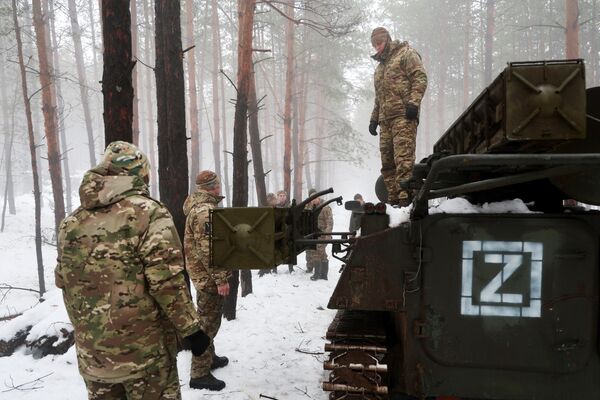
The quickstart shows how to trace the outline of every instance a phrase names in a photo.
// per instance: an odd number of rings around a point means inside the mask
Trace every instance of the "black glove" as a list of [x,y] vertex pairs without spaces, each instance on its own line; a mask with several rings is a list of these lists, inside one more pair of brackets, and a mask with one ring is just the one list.
[[406,119],[411,120],[416,120],[418,119],[419,109],[416,105],[410,103],[406,105],[405,109],[405,113]]
[[205,334],[203,330],[198,330],[198,331],[186,337],[186,339],[190,341],[192,354],[197,357],[201,356],[206,350],[209,346],[211,342],[210,337]]
[[377,136],[377,130],[378,122],[374,121],[370,121],[369,127],[369,131],[371,135],[376,136]]

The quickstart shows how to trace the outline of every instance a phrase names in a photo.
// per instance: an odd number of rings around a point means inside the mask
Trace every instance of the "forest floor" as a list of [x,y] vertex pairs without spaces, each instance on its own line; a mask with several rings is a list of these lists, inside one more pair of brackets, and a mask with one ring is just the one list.
[[[323,352],[326,330],[336,311],[327,309],[327,303],[339,276],[340,261],[331,261],[328,281],[311,281],[304,271],[304,256],[300,256],[300,264],[291,275],[285,266],[280,266],[278,275],[270,274],[260,278],[253,272],[253,294],[238,299],[237,319],[231,321],[223,320],[220,331],[215,340],[217,354],[229,356],[229,365],[213,373],[228,384],[222,392],[201,391],[188,388],[191,352],[183,350],[178,357],[178,367],[183,399],[211,398],[228,399],[259,399],[261,394],[278,399],[326,399],[328,395],[319,388],[325,376],[321,366],[326,356]],[[85,386],[78,372],[74,346],[65,354],[35,359],[23,345],[12,356],[0,358],[0,399],[87,399]],[[29,195],[17,198],[17,215],[7,215],[5,230],[0,235],[0,286],[38,289],[38,282],[34,240],[33,201]],[[23,319],[50,317],[44,323],[36,334],[53,333],[69,322],[66,318],[59,291],[54,285],[53,273],[56,256],[56,247],[46,243],[43,248],[47,294],[45,303],[39,303],[36,293],[16,289],[0,290],[0,317],[28,311]],[[334,205],[335,231],[346,230],[350,212]],[[50,237],[52,230],[53,219],[50,206],[43,208],[43,231]],[[9,327],[18,319],[0,322],[0,336],[5,336]]]

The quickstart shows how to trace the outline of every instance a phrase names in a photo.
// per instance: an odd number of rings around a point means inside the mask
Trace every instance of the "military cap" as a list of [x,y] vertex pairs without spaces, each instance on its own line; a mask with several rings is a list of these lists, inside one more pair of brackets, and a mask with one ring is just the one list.
[[377,27],[372,31],[371,36],[371,42],[373,46],[385,40],[386,41],[390,41],[391,37],[388,31],[383,27]]
[[122,141],[116,141],[109,144],[106,148],[103,158],[102,163],[106,166],[109,171],[118,175],[126,175],[137,176],[143,179],[147,179],[149,175],[149,164],[146,155],[139,150],[136,146],[130,143]]
[[287,197],[287,193],[286,191],[282,189],[283,190],[279,190],[277,193],[278,196],[282,194],[286,195]]
[[308,196],[310,196],[318,192],[317,191],[317,190],[313,188],[311,188],[308,193]]
[[208,170],[204,170],[199,173],[196,178],[196,183],[199,188],[206,189],[211,189],[220,184],[220,180],[218,176],[215,172]]

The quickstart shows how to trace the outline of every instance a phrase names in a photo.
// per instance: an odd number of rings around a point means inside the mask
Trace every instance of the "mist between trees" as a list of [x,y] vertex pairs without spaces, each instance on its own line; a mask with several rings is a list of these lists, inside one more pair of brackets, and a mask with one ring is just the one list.
[[[111,2],[88,0],[4,0],[0,5],[0,147],[0,188],[2,195],[2,230],[6,213],[19,213],[18,195],[54,193],[38,201],[40,207],[52,207],[56,224],[78,205],[77,188],[84,171],[97,163],[107,142],[118,138],[135,142],[148,155],[152,165],[151,192],[167,204],[182,229],[181,202],[194,186],[194,177],[201,169],[211,169],[222,175],[227,206],[265,205],[266,193],[284,189],[296,200],[306,196],[307,189],[334,186],[338,177],[365,166],[378,170],[378,142],[367,131],[373,96],[373,72],[376,65],[369,39],[372,28],[385,25],[394,39],[405,40],[421,54],[430,81],[422,105],[418,139],[418,158],[428,155],[438,137],[509,61],[575,58],[585,58],[588,86],[600,84],[600,25],[598,0],[356,0],[324,1],[138,0]],[[54,241],[52,233],[42,236],[38,226],[38,244]]]

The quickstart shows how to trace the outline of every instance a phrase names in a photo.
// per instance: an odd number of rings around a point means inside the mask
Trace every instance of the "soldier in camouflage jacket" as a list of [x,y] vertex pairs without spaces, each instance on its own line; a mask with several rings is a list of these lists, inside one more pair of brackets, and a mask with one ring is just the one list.
[[64,303],[74,328],[79,370],[85,381],[90,399],[180,399],[179,383],[176,364],[177,334],[191,339],[193,352],[199,355],[209,345],[209,339],[200,329],[200,324],[183,275],[184,268],[182,248],[171,215],[163,205],[149,196],[147,183],[149,167],[146,157],[133,145],[123,142],[113,142],[107,148],[102,162],[85,174],[79,190],[81,206],[62,221],[58,234],[58,262],[55,272],[56,285],[63,290]]
[[[210,238],[208,228],[210,210],[216,207],[223,198],[220,194],[221,188],[219,177],[213,171],[201,171],[196,178],[197,191],[189,196],[184,203],[184,212],[186,216],[184,243],[186,259],[186,268],[196,290],[198,312],[202,328],[212,340],[220,329],[224,296],[229,295],[229,272],[224,270],[214,270],[210,264]],[[207,350],[202,356],[192,358],[190,387],[199,389],[220,390],[225,387],[225,382],[217,379],[211,373],[211,369],[222,367],[228,364],[228,357],[220,357],[215,355],[214,343]]]
[[[328,270],[328,257],[326,251],[327,244],[316,244],[316,250],[306,250],[307,272],[311,272],[314,270],[313,276],[311,276],[311,280],[323,279],[327,280]],[[331,208],[328,206],[324,206],[320,212],[317,221],[317,227],[320,232],[327,233],[333,231],[333,217]],[[320,198],[316,198],[306,205],[306,209],[316,209],[322,204],[322,200]],[[321,239],[331,239],[331,235],[318,236]],[[315,189],[309,189],[309,196],[317,192]]]
[[377,52],[373,57],[379,63],[374,74],[375,96],[375,102],[370,121],[369,130],[372,135],[377,135],[377,126],[380,125],[380,149],[382,161],[382,167],[381,171],[388,193],[388,202],[393,205],[407,206],[411,202],[410,193],[400,187],[400,183],[410,178],[415,158],[416,137],[420,105],[427,86],[427,77],[419,54],[405,42],[392,41],[387,29],[379,27],[373,30],[371,38],[372,44]]

